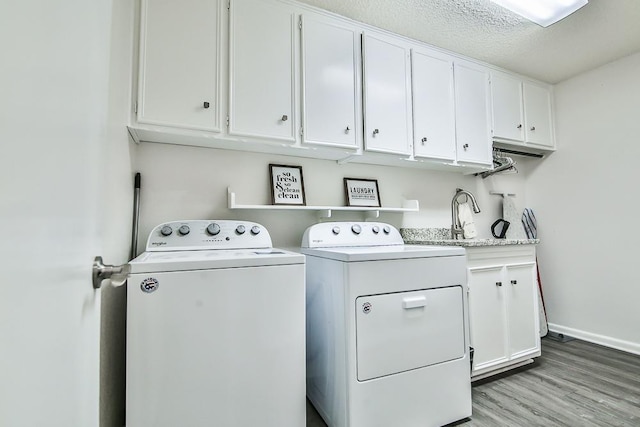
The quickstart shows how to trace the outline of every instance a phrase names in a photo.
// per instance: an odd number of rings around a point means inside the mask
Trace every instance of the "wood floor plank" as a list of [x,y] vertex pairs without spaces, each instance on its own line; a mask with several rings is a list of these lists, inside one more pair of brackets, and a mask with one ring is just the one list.
[[[562,342],[542,339],[542,355],[533,364],[473,383],[472,390],[473,414],[470,419],[460,421],[454,426],[481,427],[640,427],[640,356],[577,340]],[[327,427],[309,403],[307,410],[307,427]]]

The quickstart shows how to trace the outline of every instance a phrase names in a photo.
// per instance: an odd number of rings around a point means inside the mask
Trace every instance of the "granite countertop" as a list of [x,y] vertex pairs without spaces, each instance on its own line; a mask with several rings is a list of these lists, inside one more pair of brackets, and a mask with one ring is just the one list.
[[406,244],[437,245],[444,246],[453,246],[451,245],[466,247],[494,246],[523,245],[537,244],[541,241],[538,239],[469,239],[465,240],[463,239],[457,240],[451,239],[451,231],[447,228],[401,228],[400,232]]

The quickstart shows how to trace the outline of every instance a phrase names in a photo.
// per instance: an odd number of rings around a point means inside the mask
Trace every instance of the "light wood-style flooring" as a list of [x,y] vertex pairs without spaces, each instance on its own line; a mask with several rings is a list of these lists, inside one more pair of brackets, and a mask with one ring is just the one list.
[[[631,426],[640,427],[640,356],[634,355],[578,340],[560,342],[549,339],[542,339],[542,355],[531,365],[474,383],[472,388],[473,414],[470,419],[460,421],[454,426],[477,427],[529,427],[538,426],[553,427],[560,426],[579,427],[610,426]],[[307,403],[307,427],[327,427],[311,404]]]

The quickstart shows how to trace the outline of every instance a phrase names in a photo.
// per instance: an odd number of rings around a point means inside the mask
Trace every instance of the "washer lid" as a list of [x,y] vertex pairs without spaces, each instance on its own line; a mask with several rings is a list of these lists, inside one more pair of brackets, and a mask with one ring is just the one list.
[[304,256],[300,254],[275,248],[263,249],[217,250],[179,251],[155,252],[145,252],[130,262],[130,274],[141,273],[218,269],[223,268],[231,268],[254,267],[299,264],[304,264]]
[[301,252],[306,255],[348,262],[401,259],[424,258],[458,256],[465,256],[465,249],[461,247],[457,247],[418,245],[396,245],[394,246],[342,247],[326,248],[302,248]]

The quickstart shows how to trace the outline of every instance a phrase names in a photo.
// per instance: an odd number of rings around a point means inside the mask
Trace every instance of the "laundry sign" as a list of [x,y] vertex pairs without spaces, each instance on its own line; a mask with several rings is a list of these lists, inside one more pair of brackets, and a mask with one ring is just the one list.
[[277,205],[306,205],[303,181],[302,168],[299,166],[291,166],[270,164],[271,185],[272,193],[272,204]]
[[380,199],[377,180],[373,179],[344,178],[346,202],[347,206],[372,207],[381,207]]

